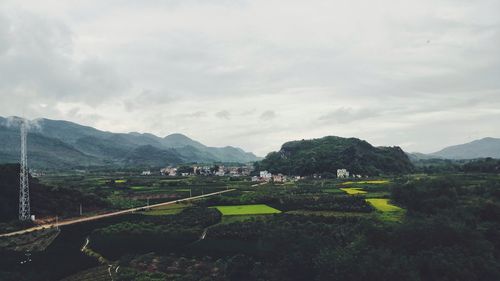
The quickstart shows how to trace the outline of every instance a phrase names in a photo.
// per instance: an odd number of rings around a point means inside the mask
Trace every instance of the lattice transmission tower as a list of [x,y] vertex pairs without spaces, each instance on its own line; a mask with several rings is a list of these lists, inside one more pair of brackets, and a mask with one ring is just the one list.
[[30,211],[29,188],[28,175],[27,150],[27,134],[28,128],[26,122],[26,120],[22,120],[20,125],[21,141],[21,148],[20,171],[20,185],[19,208],[19,219],[22,221],[26,221],[30,219]]

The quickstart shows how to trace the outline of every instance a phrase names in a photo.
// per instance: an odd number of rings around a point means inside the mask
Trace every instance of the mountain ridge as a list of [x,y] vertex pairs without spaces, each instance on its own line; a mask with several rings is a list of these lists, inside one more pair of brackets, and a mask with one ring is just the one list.
[[[100,130],[68,121],[40,118],[28,121],[30,128],[28,140],[28,153],[33,154],[40,154],[39,158],[29,158],[35,167],[43,166],[43,161],[50,162],[52,167],[79,166],[86,166],[117,165],[150,167],[192,162],[204,163],[209,162],[235,162],[244,163],[259,160],[253,153],[246,152],[239,148],[227,147],[210,147],[179,133],[171,134],[162,138],[148,133],[114,133]],[[19,128],[22,118],[16,117],[0,118],[0,140],[4,144],[0,151],[0,163],[5,163],[17,161],[19,153]],[[54,148],[62,147],[67,150],[47,155],[47,151],[55,152]],[[139,155],[141,151],[146,153],[152,159],[145,159]],[[41,156],[45,155],[46,159]]]
[[466,143],[448,146],[436,152],[426,154],[417,152],[407,153],[411,160],[414,161],[434,159],[466,160],[486,158],[491,158],[500,159],[500,138],[488,137],[474,140]]

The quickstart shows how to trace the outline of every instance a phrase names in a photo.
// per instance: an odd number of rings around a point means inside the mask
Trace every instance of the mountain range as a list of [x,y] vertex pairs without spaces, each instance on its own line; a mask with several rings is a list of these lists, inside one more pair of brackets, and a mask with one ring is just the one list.
[[500,138],[485,137],[487,138],[476,140],[471,142],[463,144],[451,146],[442,149],[436,152],[428,154],[418,153],[409,153],[410,159],[415,160],[423,160],[436,158],[441,159],[445,159],[462,160],[484,158],[488,157],[493,158],[500,159]]
[[[126,167],[159,167],[194,162],[200,163],[227,162],[247,163],[259,160],[253,153],[246,152],[239,148],[229,146],[223,147],[208,147],[182,134],[172,134],[163,138],[147,133],[116,133],[108,132],[66,121],[45,119],[44,118],[29,121],[28,149],[30,165],[35,168],[59,168],[96,166],[119,165]],[[20,141],[19,129],[22,119],[18,117],[12,117],[6,118],[0,117],[0,163],[15,163],[19,161]]]

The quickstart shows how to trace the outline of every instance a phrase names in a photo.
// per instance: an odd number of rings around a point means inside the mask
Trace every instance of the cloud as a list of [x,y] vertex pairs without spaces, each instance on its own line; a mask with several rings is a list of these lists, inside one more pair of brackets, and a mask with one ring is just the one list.
[[229,120],[230,118],[230,113],[228,111],[224,110],[222,111],[216,112],[215,115],[217,118],[222,119]]
[[74,51],[74,36],[70,29],[62,22],[26,12],[21,12],[15,16],[6,16],[0,9],[0,21],[3,25],[0,29],[0,42],[7,42],[7,44],[0,43],[0,92],[4,95],[11,92],[26,105],[44,103],[54,104],[59,101],[74,102],[82,102],[95,105],[122,93],[130,86],[129,82],[118,74],[115,69],[96,56],[89,56],[80,59],[76,58]]
[[271,110],[266,110],[268,111],[265,111],[261,114],[259,118],[262,120],[267,121],[271,120],[275,118],[276,118],[276,114],[275,112]]
[[365,119],[378,116],[379,114],[378,112],[371,109],[365,109],[367,108],[359,109],[355,109],[342,107],[323,115],[318,118],[318,120],[326,122],[343,123],[350,123],[355,121],[359,121]]
[[480,0],[462,5],[464,1],[446,0],[437,2],[432,0],[412,1],[383,0],[363,3],[363,10],[357,2],[327,1],[284,1],[266,0],[244,1],[101,1],[93,0],[77,2],[55,1],[23,1],[5,0],[0,2],[0,115],[67,119],[106,130],[150,132],[162,135],[173,132],[181,132],[212,146],[234,145],[264,155],[289,140],[334,135],[361,137],[377,145],[402,144],[404,149],[426,152],[437,150],[444,144],[459,143],[485,136],[500,137],[500,129],[497,125],[500,103],[500,19],[497,14],[500,2]]

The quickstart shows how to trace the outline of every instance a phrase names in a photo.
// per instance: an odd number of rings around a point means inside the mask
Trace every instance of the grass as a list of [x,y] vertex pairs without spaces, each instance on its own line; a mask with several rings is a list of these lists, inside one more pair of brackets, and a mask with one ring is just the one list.
[[354,195],[364,194],[368,193],[360,188],[341,188],[339,189],[345,192],[350,195]]
[[397,206],[393,205],[389,203],[389,199],[377,198],[372,198],[370,199],[366,199],[367,203],[368,202],[375,208],[380,212],[379,216],[382,220],[387,221],[401,221],[405,213],[405,210]]
[[115,183],[126,183],[126,180],[124,179],[120,179],[118,180],[114,180]]
[[235,215],[251,215],[266,214],[270,214],[281,213],[281,211],[273,208],[264,204],[257,204],[255,205],[246,205],[224,206],[215,206],[212,208],[217,208],[224,216]]

